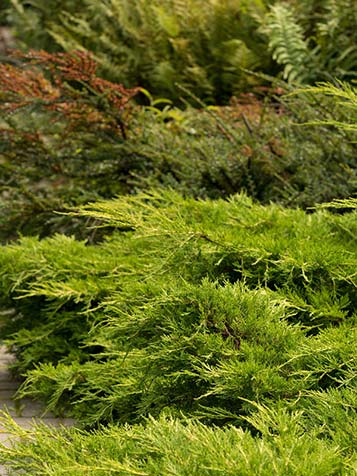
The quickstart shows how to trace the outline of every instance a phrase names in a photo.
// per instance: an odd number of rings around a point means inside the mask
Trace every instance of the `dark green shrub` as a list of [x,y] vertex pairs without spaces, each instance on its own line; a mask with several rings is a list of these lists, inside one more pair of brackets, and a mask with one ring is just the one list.
[[10,0],[4,0],[1,2],[0,9],[0,27],[3,26],[7,25],[8,23],[7,14],[8,16],[8,10],[10,6]]
[[[126,139],[126,122],[130,120],[131,109],[127,103],[137,93],[138,89],[129,90],[120,85],[103,80],[96,75],[96,64],[89,55],[79,52],[68,54],[53,54],[32,51],[26,55],[12,54],[11,62],[0,64],[0,91],[0,141],[1,233],[2,240],[16,237],[18,233],[45,235],[49,233],[68,230],[68,219],[52,214],[54,210],[61,211],[65,205],[84,203],[102,197],[108,197],[127,191],[128,169],[139,171],[143,164],[131,162],[129,167],[127,159],[115,160],[116,151]],[[79,224],[73,223],[70,231],[77,231]],[[110,149],[110,160],[108,160],[108,149]]]
[[[229,196],[243,189],[255,199],[263,203],[276,202],[289,206],[308,207],[337,198],[348,197],[357,191],[356,164],[356,146],[352,132],[337,130],[326,125],[317,127],[303,127],[296,124],[325,118],[328,123],[332,117],[351,122],[353,113],[348,109],[327,98],[306,94],[298,97],[279,97],[276,112],[269,101],[261,102],[249,96],[248,106],[240,99],[230,107],[198,112],[189,110],[165,125],[152,119],[150,128],[141,127],[142,133],[140,148],[141,153],[154,168],[154,172],[143,178],[138,176],[136,183],[139,188],[148,183],[152,186],[161,186],[174,188],[185,195],[215,198]],[[144,112],[143,119],[150,117],[150,112]]]
[[[327,98],[317,99],[308,92],[301,96],[277,97],[276,110],[271,99],[260,100],[252,95],[238,98],[228,108],[188,109],[182,111],[168,106],[161,111],[151,97],[149,107],[128,106],[126,100],[138,90],[127,90],[124,109],[110,109],[111,102],[121,87],[98,78],[93,70],[90,82],[104,86],[107,96],[89,89],[88,78],[73,82],[79,67],[96,69],[94,62],[86,56],[78,56],[75,64],[76,55],[53,55],[42,52],[32,52],[23,62],[1,66],[0,106],[1,112],[0,172],[1,240],[5,241],[23,234],[38,234],[44,236],[60,231],[80,237],[89,235],[82,221],[53,213],[71,206],[153,187],[173,188],[187,196],[216,198],[229,196],[243,190],[262,203],[274,201],[290,206],[306,207],[337,198],[345,198],[356,192],[356,146],[352,141],[352,131],[337,130],[328,125],[316,127],[298,127],[295,123],[333,118],[341,122],[353,120],[350,110]],[[71,78],[62,78],[60,86],[53,83],[65,58],[73,69]],[[49,76],[44,76],[38,66]],[[56,95],[61,94],[60,104]]]

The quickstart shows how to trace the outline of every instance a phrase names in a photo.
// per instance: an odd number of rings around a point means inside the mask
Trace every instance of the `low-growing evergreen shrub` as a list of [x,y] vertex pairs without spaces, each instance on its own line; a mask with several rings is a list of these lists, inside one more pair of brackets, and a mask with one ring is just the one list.
[[322,208],[311,214],[274,205],[260,206],[244,195],[217,201],[186,199],[175,193],[153,193],[86,205],[78,212],[117,229],[103,243],[92,245],[59,235],[48,239],[24,238],[20,242],[0,248],[0,292],[3,310],[1,334],[18,358],[13,368],[25,378],[20,394],[43,399],[51,411],[70,414],[87,427],[110,422],[109,427],[92,432],[73,429],[61,432],[41,427],[25,432],[8,419],[2,420],[12,433],[22,437],[12,448],[1,447],[0,461],[29,474],[160,474],[173,471],[177,474],[256,474],[326,474],[337,475],[354,474],[356,433],[356,284],[356,210],[336,216]]
[[[156,121],[152,121],[152,127],[143,129],[142,152],[154,166],[155,172],[144,179],[144,184],[169,186],[186,195],[215,198],[229,196],[243,189],[255,199],[263,203],[278,202],[287,206],[311,207],[315,204],[353,195],[357,191],[356,168],[356,144],[352,130],[340,130],[330,127],[332,119],[342,122],[353,122],[353,112],[345,105],[340,105],[322,94],[317,97],[309,91],[299,97],[293,96],[277,97],[276,111],[270,101],[260,101],[253,95],[233,100],[230,107],[203,110],[198,114],[190,110],[177,121],[168,122],[166,128]],[[319,127],[301,127],[297,125],[320,120]],[[142,189],[140,177],[136,183]],[[320,124],[325,117],[326,125]]]
[[351,476],[355,474],[356,458],[335,445],[334,441],[321,440],[317,431],[305,431],[303,420],[299,412],[291,414],[283,411],[267,411],[263,407],[255,418],[255,424],[263,434],[260,438],[238,428],[230,427],[222,429],[208,427],[197,422],[189,421],[181,422],[169,417],[148,421],[146,425],[136,425],[132,427],[111,427],[94,432],[86,433],[74,430],[67,430],[62,433],[45,427],[40,427],[35,430],[22,430],[10,423],[9,428],[17,435],[21,435],[22,439],[14,448],[2,448],[0,459],[12,468],[25,469],[29,475],[44,474],[80,476],[91,474],[96,476],[119,475],[136,475],[159,476],[163,474],[174,474],[178,476],[216,476],[222,474],[229,476],[242,475],[273,476],[301,476]]
[[332,96],[339,105],[346,109],[351,109],[351,114],[347,116],[344,120],[340,120],[335,117],[325,118],[313,121],[309,121],[311,125],[328,125],[346,131],[357,132],[357,116],[356,112],[357,106],[357,88],[345,82],[336,79],[335,84],[327,82],[318,83],[314,86],[303,89],[299,89],[293,93],[295,94],[299,94],[308,92],[319,96],[320,97],[323,95],[328,96]]
[[0,256],[3,304],[14,309],[14,315],[5,319],[2,334],[19,358],[14,367],[26,377],[21,393],[45,399],[50,409],[68,411],[87,424],[103,421],[133,422],[148,414],[157,415],[167,407],[214,421],[239,420],[252,409],[241,398],[259,402],[290,401],[309,392],[351,385],[351,373],[354,363],[355,286],[356,214],[334,216],[323,210],[310,215],[298,210],[285,210],[273,205],[267,208],[255,205],[246,197],[236,197],[230,201],[198,202],[167,193],[140,196],[85,206],[80,214],[103,220],[124,231],[115,233],[102,244],[90,246],[62,236],[40,241],[34,238],[23,239],[21,243],[3,247]]

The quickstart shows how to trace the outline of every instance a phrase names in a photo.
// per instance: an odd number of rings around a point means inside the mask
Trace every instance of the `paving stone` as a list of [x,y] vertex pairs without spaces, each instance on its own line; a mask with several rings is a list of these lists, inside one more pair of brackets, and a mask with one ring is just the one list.
[[12,417],[22,417],[29,418],[34,417],[49,418],[53,418],[53,415],[49,412],[46,411],[44,407],[40,402],[34,401],[29,398],[25,398],[18,400],[14,399],[17,387],[13,388],[0,388],[0,409],[5,411],[9,413]]
[[0,443],[5,445],[8,446],[11,444],[11,435],[5,432],[0,432]]
[[9,365],[13,363],[14,363],[14,358],[11,356],[2,356],[0,353],[0,364],[1,366],[5,365]]
[[0,361],[0,387],[1,389],[1,384],[2,382],[11,381],[18,381],[18,387],[23,380],[23,379],[16,377],[16,379],[10,369],[9,370],[10,362]]
[[[13,397],[21,383],[21,379],[14,379],[7,367],[14,362],[14,356],[7,354],[5,346],[0,346],[0,410],[5,411],[10,414],[16,423],[21,427],[25,429],[30,429],[35,424],[41,422],[49,426],[57,427],[64,426],[74,426],[74,420],[67,418],[55,418],[52,414],[44,412],[44,407],[39,403],[26,398],[21,400],[14,400]],[[0,443],[6,446],[10,445],[14,437],[8,433],[6,428],[0,425]],[[0,476],[4,476],[8,475],[5,466],[0,466]]]
[[21,382],[9,379],[7,381],[5,380],[0,381],[0,392],[4,391],[8,391],[11,390],[13,394],[16,390],[17,390]]
[[23,417],[28,418],[35,417],[40,418],[53,417],[53,415],[45,411],[44,407],[40,403],[27,399],[16,401],[9,399],[2,402],[0,400],[0,404],[3,410],[7,411],[12,417]]
[[[48,426],[57,427],[63,426],[67,427],[72,426],[74,422],[73,419],[67,418],[47,417],[43,418],[25,417],[21,417],[12,419],[20,426],[25,429],[30,429],[35,425],[40,423],[44,423]],[[6,435],[8,433],[4,433],[4,429],[0,424],[0,431],[2,435]]]

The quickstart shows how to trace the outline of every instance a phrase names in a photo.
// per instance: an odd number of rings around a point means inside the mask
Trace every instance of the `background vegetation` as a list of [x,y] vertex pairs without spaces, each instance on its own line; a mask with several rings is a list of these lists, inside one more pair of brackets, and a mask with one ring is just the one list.
[[[0,151],[1,225],[0,238],[4,241],[15,238],[21,233],[44,236],[60,231],[80,237],[89,235],[81,220],[54,214],[52,210],[63,211],[66,207],[120,194],[133,193],[149,187],[173,188],[186,196],[201,198],[227,197],[243,190],[261,203],[278,202],[291,207],[306,207],[335,198],[346,198],[357,190],[354,132],[352,128],[345,130],[338,127],[338,122],[353,122],[353,110],[321,93],[317,98],[312,89],[295,96],[283,96],[281,86],[241,95],[224,108],[204,108],[198,98],[200,111],[191,107],[181,110],[162,100],[156,101],[149,93],[136,88],[128,89],[100,78],[96,71],[96,62],[86,54],[39,53],[33,51],[27,55],[17,53],[1,66],[0,106],[2,122]],[[298,126],[299,123],[320,121],[324,118],[327,124],[312,127]],[[130,99],[134,96],[146,100],[148,107],[136,106]]]
[[301,82],[331,79],[336,76],[343,80],[355,77],[357,69],[357,34],[356,30],[357,14],[354,0],[295,1],[241,0],[168,0],[163,7],[161,0],[78,0],[74,1],[42,0],[11,0],[10,17],[18,38],[24,46],[51,51],[81,49],[86,49],[93,52],[101,67],[101,71],[108,79],[122,83],[128,87],[140,85],[148,89],[152,94],[178,100],[183,93],[175,88],[175,83],[180,83],[207,102],[222,103],[238,92],[249,89],[260,80],[244,73],[244,68],[274,75],[280,70],[286,80]]

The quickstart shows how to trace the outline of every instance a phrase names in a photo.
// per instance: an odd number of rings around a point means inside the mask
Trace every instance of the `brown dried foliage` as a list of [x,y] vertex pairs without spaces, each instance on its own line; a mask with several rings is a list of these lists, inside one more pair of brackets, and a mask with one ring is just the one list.
[[69,53],[53,53],[31,50],[27,53],[14,50],[9,58],[17,64],[0,64],[0,109],[6,113],[14,113],[25,107],[38,107],[56,114],[65,119],[67,130],[103,130],[115,135],[119,134],[125,137],[125,123],[128,113],[128,102],[140,91],[140,87],[129,89],[120,84],[113,83],[97,76],[97,63],[89,53],[84,51],[76,51]]

